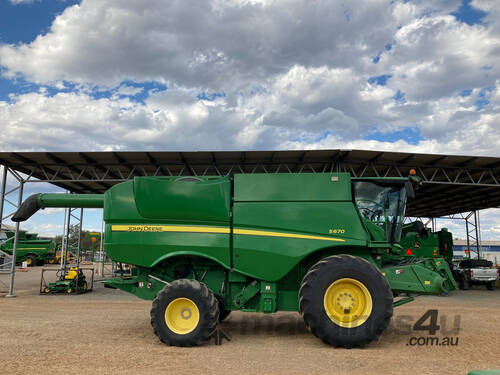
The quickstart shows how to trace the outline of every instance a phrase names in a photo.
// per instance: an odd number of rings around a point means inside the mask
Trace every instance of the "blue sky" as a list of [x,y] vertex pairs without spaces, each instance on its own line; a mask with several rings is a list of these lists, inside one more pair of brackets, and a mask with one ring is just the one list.
[[[0,151],[218,150],[301,149],[342,148],[499,156],[500,144],[500,69],[497,48],[500,42],[500,3],[481,0],[364,1],[358,0],[343,3],[319,0],[312,7],[300,0],[288,0],[285,8],[280,1],[245,0],[190,2],[120,2],[109,0],[5,0],[0,3],[0,122],[2,126]],[[37,225],[59,222],[48,214],[36,220]],[[489,227],[492,235],[500,225],[492,221]]]
[[31,3],[21,4],[12,4],[9,0],[5,0],[0,3],[0,37],[2,42],[12,44],[31,42],[40,34],[46,34],[50,29],[50,27],[56,16],[69,6],[80,3],[80,1],[66,0],[35,1]]

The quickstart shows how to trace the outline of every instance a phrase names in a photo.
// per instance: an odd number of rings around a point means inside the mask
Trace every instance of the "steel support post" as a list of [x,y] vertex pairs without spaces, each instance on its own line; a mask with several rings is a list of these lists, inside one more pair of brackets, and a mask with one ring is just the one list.
[[[471,258],[471,251],[473,251],[477,254],[477,258],[480,259],[481,246],[480,231],[479,216],[477,211],[472,211],[468,214],[464,218],[466,225],[467,247],[469,251],[469,258]],[[470,249],[475,246],[475,250]]]
[[71,224],[71,213],[72,209],[68,207],[68,212],[66,224],[65,242],[64,250],[63,248],[62,251],[62,259],[61,268],[66,269],[68,252],[69,248],[69,240]]
[[79,269],[80,263],[80,256],[81,240],[81,236],[83,220],[83,215],[84,209],[82,208],[80,208],[80,215],[79,230],[77,246],[77,258],[76,263],[77,261],[77,266]]
[[3,217],[4,203],[5,197],[5,193],[7,178],[7,168],[6,166],[2,166],[2,179],[1,186],[0,205],[0,230],[2,226]]
[[67,222],[69,215],[69,209],[65,207],[64,214],[63,234],[63,236],[62,234],[60,253],[60,269],[64,269],[64,258],[65,260],[64,254],[66,246],[66,234]]
[[[5,192],[7,177],[7,168],[4,166],[2,166],[2,180],[1,184],[0,205],[0,233],[1,233],[4,205],[5,196]],[[9,266],[8,260],[12,258],[6,253],[0,251],[0,273],[5,273]],[[7,287],[7,283],[6,285],[2,280],[1,283]]]
[[103,276],[104,272],[104,264],[105,258],[103,248],[104,227],[104,221],[102,218],[101,225],[101,230],[100,243],[100,247],[99,251],[100,255],[99,256],[101,260],[99,264],[98,273],[101,276]]
[[[6,297],[15,297],[14,290],[15,269],[17,252],[20,222],[16,222],[16,226],[14,239],[12,256],[11,271],[10,278],[9,291]],[[20,207],[22,203],[24,183],[24,181],[20,179],[19,184],[18,203],[18,207]]]
[[469,228],[469,224],[468,219],[465,219],[466,229],[466,239],[467,245],[468,257],[470,260],[470,245]]
[[481,257],[482,247],[480,223],[479,211],[474,211],[475,213],[476,224],[477,242],[477,258],[480,259]]

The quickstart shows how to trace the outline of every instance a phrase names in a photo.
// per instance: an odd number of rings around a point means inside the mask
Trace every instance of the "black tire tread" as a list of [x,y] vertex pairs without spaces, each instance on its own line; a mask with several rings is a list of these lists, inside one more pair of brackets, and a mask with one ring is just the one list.
[[[309,331],[326,343],[335,347],[345,347],[350,348],[354,346],[363,347],[372,341],[377,340],[382,333],[388,326],[393,313],[393,295],[391,290],[387,281],[380,271],[365,259],[346,254],[344,255],[335,255],[325,258],[313,265],[304,278],[299,291],[299,311],[304,320],[306,326]],[[321,324],[318,317],[311,313],[309,308],[312,303],[311,299],[315,291],[311,289],[316,278],[333,264],[342,264],[343,268],[356,267],[362,264],[366,267],[368,265],[372,270],[374,275],[380,283],[386,286],[386,291],[383,297],[387,309],[384,313],[381,324],[379,324],[374,332],[370,335],[361,340],[351,343],[342,342],[328,332]]]
[[[151,322],[154,332],[163,343],[172,346],[197,346],[206,341],[212,336],[216,329],[219,319],[219,312],[218,301],[212,291],[203,283],[196,280],[188,279],[178,279],[167,285],[158,293],[152,304],[151,315]],[[197,328],[198,334],[194,336],[179,338],[178,335],[172,334],[171,336],[163,335],[161,324],[163,324],[162,319],[156,318],[164,316],[164,308],[162,308],[162,300],[168,300],[171,290],[179,290],[187,292],[188,294],[193,293],[198,295],[203,303],[203,306],[199,306],[201,327]]]

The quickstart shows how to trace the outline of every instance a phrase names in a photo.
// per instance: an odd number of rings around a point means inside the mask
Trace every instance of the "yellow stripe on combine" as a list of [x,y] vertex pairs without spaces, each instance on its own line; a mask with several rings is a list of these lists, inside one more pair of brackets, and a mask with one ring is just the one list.
[[[230,234],[230,228],[226,227],[212,227],[190,226],[162,225],[111,225],[111,231],[132,232],[175,232],[198,233]],[[275,237],[305,239],[330,241],[339,242],[345,242],[344,239],[330,237],[296,234],[288,233],[252,230],[233,228],[233,234],[245,235]]]
[[345,242],[344,239],[328,237],[318,236],[307,235],[295,234],[276,232],[260,231],[256,230],[236,229],[233,230],[234,234],[249,235],[259,236],[280,237],[286,238],[309,239],[320,240],[340,242]]
[[208,233],[229,234],[231,230],[227,227],[209,227],[187,226],[163,225],[112,225],[111,227],[112,231],[139,232],[177,232],[200,233]]
[[[46,249],[46,247],[30,247],[32,248],[24,247],[18,247],[18,250],[37,250]],[[12,250],[11,248],[10,250]]]

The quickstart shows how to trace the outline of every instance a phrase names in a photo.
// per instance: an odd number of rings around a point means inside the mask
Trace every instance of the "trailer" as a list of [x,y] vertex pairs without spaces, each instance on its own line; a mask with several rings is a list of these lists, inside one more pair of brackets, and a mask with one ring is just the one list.
[[[446,261],[442,258],[407,255],[399,243],[407,200],[412,198],[421,180],[415,176],[404,178],[354,178],[348,173],[314,173],[278,174],[238,174],[222,177],[139,177],[113,186],[104,194],[38,194],[28,198],[13,217],[13,221],[25,221],[41,207],[104,207],[105,235],[105,251],[113,261],[133,265],[132,276],[107,280],[107,286],[124,290],[144,299],[152,300],[151,323],[154,331],[161,341],[169,345],[190,346],[201,344],[213,334],[219,321],[234,310],[269,313],[280,311],[299,311],[312,334],[331,345],[345,347],[363,346],[378,338],[388,325],[395,307],[412,300],[411,294],[439,294],[453,290],[456,286]],[[395,300],[393,296],[405,296]]]

